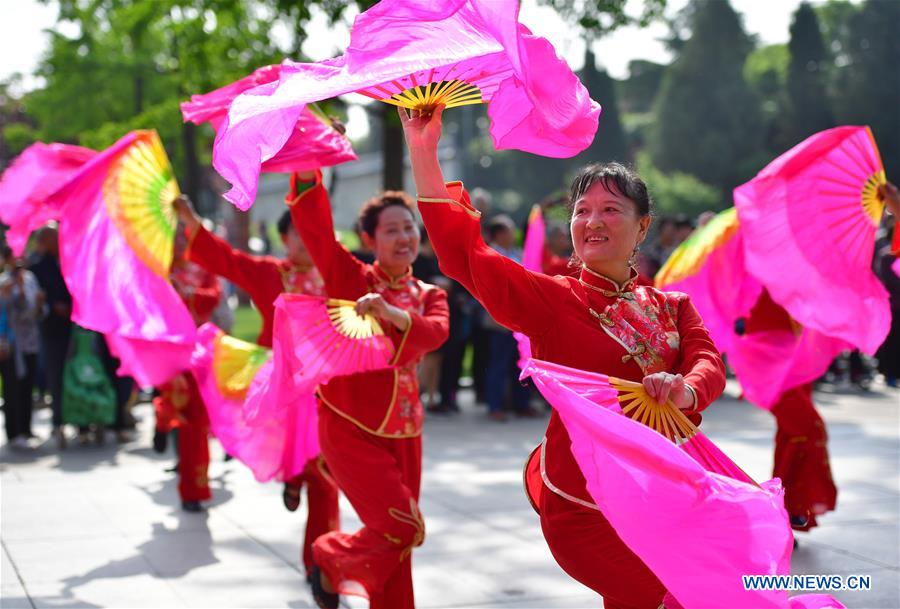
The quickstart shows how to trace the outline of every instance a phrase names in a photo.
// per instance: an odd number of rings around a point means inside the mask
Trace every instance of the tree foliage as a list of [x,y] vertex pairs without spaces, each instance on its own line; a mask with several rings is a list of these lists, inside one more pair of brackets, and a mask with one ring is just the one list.
[[690,6],[691,35],[666,73],[655,105],[656,125],[651,131],[649,146],[654,165],[666,173],[679,172],[691,174],[725,193],[753,173],[761,151],[761,117],[759,100],[743,78],[744,62],[752,49],[752,42],[743,29],[739,17],[726,0],[695,0]]
[[788,46],[790,58],[786,83],[787,99],[788,103],[784,114],[785,122],[782,134],[782,143],[788,147],[817,132],[834,126],[834,119],[827,93],[826,80],[826,67],[829,56],[822,37],[815,11],[808,3],[802,3],[796,11],[790,29],[790,39]]

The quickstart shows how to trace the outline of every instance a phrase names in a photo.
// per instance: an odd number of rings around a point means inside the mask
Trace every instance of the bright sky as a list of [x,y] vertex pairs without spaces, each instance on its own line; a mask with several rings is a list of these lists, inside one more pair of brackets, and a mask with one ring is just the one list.
[[[0,0],[0,82],[17,72],[25,75],[23,86],[27,91],[40,83],[31,76],[49,42],[49,34],[45,31],[54,27],[58,10],[55,4],[45,5],[35,0]],[[594,50],[600,64],[616,78],[627,77],[627,64],[635,58],[663,62],[670,58],[660,39],[667,34],[665,24],[658,23],[644,29],[630,27],[621,29],[594,44]],[[732,4],[743,17],[745,29],[766,44],[787,42],[791,16],[802,0],[731,0]],[[519,19],[536,34],[548,38],[574,69],[582,68],[585,45],[577,34],[573,34],[552,9],[538,5],[536,0],[523,0]],[[316,60],[339,54],[349,41],[349,31],[346,27],[328,28],[324,18],[315,18],[309,29],[309,37],[303,51]],[[363,135],[368,130],[362,110],[351,114],[348,129],[350,137]],[[689,0],[669,0],[667,12],[674,13],[685,6]],[[640,8],[640,0],[629,0],[629,10]],[[812,0],[817,5],[825,0]],[[278,39],[280,32],[273,32]]]

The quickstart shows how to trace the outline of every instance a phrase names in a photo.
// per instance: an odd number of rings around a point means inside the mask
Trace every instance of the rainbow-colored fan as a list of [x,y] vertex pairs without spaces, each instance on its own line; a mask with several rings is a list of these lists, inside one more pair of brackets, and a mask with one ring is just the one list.
[[247,342],[219,332],[213,343],[213,351],[212,366],[217,388],[224,397],[237,400],[243,400],[254,378],[259,370],[270,358],[272,354],[270,350],[255,344]]
[[167,278],[173,258],[174,240],[177,220],[172,203],[180,192],[161,141],[156,131],[142,131],[132,144],[113,162],[103,186],[103,196],[107,210],[115,225],[143,263],[159,276]]
[[738,231],[739,223],[736,208],[732,207],[720,213],[704,226],[696,230],[680,245],[673,252],[654,278],[655,285],[660,289],[694,275],[703,267],[712,252],[730,239]]

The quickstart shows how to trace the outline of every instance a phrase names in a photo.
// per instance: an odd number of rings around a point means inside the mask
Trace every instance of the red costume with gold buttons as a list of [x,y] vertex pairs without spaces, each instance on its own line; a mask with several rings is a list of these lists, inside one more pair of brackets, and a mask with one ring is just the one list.
[[[188,253],[189,258],[209,271],[227,279],[247,292],[262,317],[262,328],[256,343],[271,348],[274,322],[274,302],[281,293],[296,293],[312,295],[324,295],[324,286],[320,275],[314,266],[307,269],[300,269],[288,261],[269,256],[256,256],[234,249],[230,245],[201,226],[191,237]],[[308,572],[312,564],[312,544],[319,536],[339,528],[338,488],[327,471],[327,466],[320,457],[309,461],[303,471],[285,482],[299,493],[301,487],[306,486],[308,515],[302,553],[303,562]]]
[[[158,388],[160,394],[153,400],[157,416],[157,430],[168,431],[173,428],[178,428],[179,480],[179,495],[183,502],[202,501],[212,499],[208,483],[209,449],[208,441],[209,423],[205,406],[194,378],[190,373],[183,373]],[[180,260],[174,261],[170,274],[170,280],[184,302],[198,326],[207,322],[221,299],[222,293],[216,277],[190,261]]]
[[380,266],[361,263],[335,239],[329,199],[318,174],[314,184],[292,183],[292,194],[288,199],[293,220],[324,280],[328,297],[355,300],[371,292],[378,292],[389,303],[407,312],[410,322],[405,332],[383,323],[384,331],[397,348],[391,368],[335,378],[320,387],[320,444],[333,475],[365,526],[353,535],[336,531],[318,539],[314,546],[314,560],[340,593],[367,596],[373,609],[407,609],[414,606],[410,552],[424,540],[424,522],[418,508],[421,473],[421,435],[423,415],[415,369],[423,355],[439,347],[448,336],[449,322],[446,292],[413,277],[409,271],[399,277],[389,277]]
[[[781,479],[785,490],[785,507],[791,517],[791,525],[798,530],[808,530],[818,525],[815,517],[835,509],[837,491],[832,475],[827,447],[827,432],[824,421],[816,410],[812,397],[812,385],[808,383],[785,391],[771,410],[777,421],[773,476]],[[796,323],[783,307],[774,302],[765,289],[746,320],[746,333],[763,331],[790,330],[796,329]]]
[[[419,207],[443,272],[465,286],[500,324],[529,336],[535,358],[639,382],[646,374],[662,371],[683,374],[695,398],[695,407],[686,414],[699,423],[699,412],[721,394],[726,380],[723,362],[687,295],[664,292],[639,284],[636,274],[624,286],[584,268],[578,277],[549,276],[532,272],[488,248],[482,239],[478,216],[461,184],[448,184],[452,199],[419,199]],[[666,591],[648,567],[624,544],[591,499],[583,476],[571,452],[571,441],[558,415],[553,412],[542,444],[531,454],[525,469],[526,489],[534,507],[539,512],[544,536],[557,562],[569,575],[603,595],[606,609],[654,609],[660,605]]]

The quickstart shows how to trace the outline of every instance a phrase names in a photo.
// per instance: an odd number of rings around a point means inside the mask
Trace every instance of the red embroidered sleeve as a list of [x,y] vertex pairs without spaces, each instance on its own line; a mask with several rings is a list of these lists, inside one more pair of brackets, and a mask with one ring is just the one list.
[[324,282],[327,294],[333,298],[355,300],[369,291],[366,279],[367,265],[357,259],[336,239],[328,194],[322,183],[322,173],[317,171],[315,184],[296,194],[305,185],[297,180],[296,173],[291,176],[291,189],[286,199],[290,211],[293,224],[306,246]]

